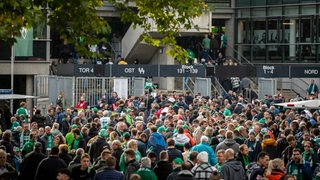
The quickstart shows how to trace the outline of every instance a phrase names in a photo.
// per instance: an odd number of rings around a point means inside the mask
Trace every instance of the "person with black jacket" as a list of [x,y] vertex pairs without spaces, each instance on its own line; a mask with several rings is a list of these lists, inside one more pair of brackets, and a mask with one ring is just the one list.
[[167,151],[161,151],[159,156],[160,158],[160,160],[157,164],[154,169],[153,169],[158,179],[159,180],[166,180],[169,174],[172,172],[173,168],[171,163],[169,163],[169,156]]
[[100,156],[102,151],[103,151],[104,147],[108,147],[106,148],[110,149],[110,145],[108,143],[106,138],[108,135],[107,130],[105,129],[101,129],[99,132],[98,137],[91,145],[89,150],[88,152],[91,158],[91,162],[95,162],[98,157]]
[[46,158],[46,155],[42,153],[42,145],[40,142],[36,142],[34,146],[34,150],[26,155],[22,161],[20,165],[20,174],[19,179],[23,180],[24,179],[35,179],[36,170],[38,169],[34,168],[45,158]]
[[55,180],[58,174],[58,170],[62,168],[67,168],[67,166],[65,162],[60,158],[58,157],[59,153],[59,149],[57,147],[53,147],[50,152],[50,156],[42,160],[39,164],[36,171],[35,180],[44,180],[42,179],[51,180]]

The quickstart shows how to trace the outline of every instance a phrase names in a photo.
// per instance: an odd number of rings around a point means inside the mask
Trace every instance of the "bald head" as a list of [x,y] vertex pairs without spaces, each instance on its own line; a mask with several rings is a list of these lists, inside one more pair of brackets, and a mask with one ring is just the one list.
[[234,159],[234,150],[230,148],[225,151],[225,156],[226,160],[229,160]]

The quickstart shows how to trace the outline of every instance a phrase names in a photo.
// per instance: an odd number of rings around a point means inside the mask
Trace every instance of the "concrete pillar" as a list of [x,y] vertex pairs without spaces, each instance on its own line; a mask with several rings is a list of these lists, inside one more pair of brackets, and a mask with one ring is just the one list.
[[295,60],[296,54],[296,43],[295,45],[296,41],[296,20],[294,19],[290,19],[290,27],[289,32],[290,30],[289,39],[289,56],[290,60]]
[[[173,77],[166,77],[164,78],[159,78],[159,85],[160,89],[169,90],[174,90],[175,88],[175,82],[174,84],[175,78]],[[171,56],[167,55],[166,51],[171,49],[171,47],[167,46],[163,48],[162,53],[159,57],[158,62],[159,60],[159,64],[175,65],[174,64],[174,58]],[[167,61],[164,61],[165,60]]]
[[[32,75],[26,75],[26,95],[35,95],[33,94],[34,80],[34,76]],[[27,109],[31,111],[32,112],[33,103],[33,99],[27,99],[26,101],[27,105]]]
[[[238,34],[238,39],[236,43],[243,43],[244,24],[243,21],[239,21],[238,24],[238,32],[237,36]],[[244,56],[243,55],[243,46],[238,46],[238,50],[237,59],[240,60],[241,60],[241,56],[240,55]]]

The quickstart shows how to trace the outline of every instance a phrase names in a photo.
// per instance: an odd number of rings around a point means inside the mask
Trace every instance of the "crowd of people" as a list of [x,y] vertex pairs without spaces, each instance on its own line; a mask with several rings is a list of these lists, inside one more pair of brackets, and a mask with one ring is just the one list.
[[292,180],[296,179],[300,180],[319,179],[320,175],[319,157],[320,153],[320,121],[319,110],[309,109],[285,109],[274,105],[285,100],[283,96],[267,96],[260,100],[256,99],[251,102],[246,101],[241,94],[231,92],[213,99],[198,93],[194,96],[187,92],[183,94],[171,94],[159,93],[153,98],[136,97],[131,96],[127,99],[121,99],[115,91],[109,99],[102,98],[96,107],[87,110],[86,96],[82,97],[77,105],[70,107],[64,107],[63,94],[58,97],[56,104],[48,107],[47,114],[43,116],[38,108],[29,115],[25,102],[21,102],[20,107],[9,120],[1,118],[2,132],[2,138],[0,142],[0,179],[34,179],[39,180],[48,179],[124,179],[128,180],[147,179],[155,180],[192,179],[215,179],[234,180],[245,179],[249,180],[262,179],[277,180],[281,179]]

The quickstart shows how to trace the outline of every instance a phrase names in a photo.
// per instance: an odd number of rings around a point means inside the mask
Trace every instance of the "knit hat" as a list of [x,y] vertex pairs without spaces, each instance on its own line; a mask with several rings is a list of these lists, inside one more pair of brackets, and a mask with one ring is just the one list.
[[107,130],[106,129],[102,129],[100,130],[98,135],[101,137],[107,137],[108,135]]
[[157,132],[162,133],[160,132],[165,132],[166,130],[166,128],[162,126],[158,128]]
[[256,137],[256,132],[254,130],[250,130],[249,132],[249,136],[250,134],[254,134]]
[[123,135],[124,138],[129,139],[130,138],[130,134],[127,132],[126,131]]
[[186,124],[185,124],[181,127],[184,129],[189,129],[189,126]]
[[141,121],[142,119],[142,117],[140,116],[138,116],[134,119],[137,121]]
[[133,112],[133,110],[129,108],[129,109],[126,110],[126,113]]
[[262,128],[260,132],[263,134],[266,134],[268,131],[268,129],[266,128]]
[[16,152],[21,152],[21,149],[19,147],[15,147],[14,150]]
[[208,153],[205,151],[200,152],[197,156],[197,159],[202,162],[207,163],[208,163]]
[[91,109],[93,110],[91,111],[94,111],[96,114],[98,111],[99,110],[95,107]]
[[175,158],[173,161],[174,163],[178,165],[183,163],[183,160],[180,158]]

